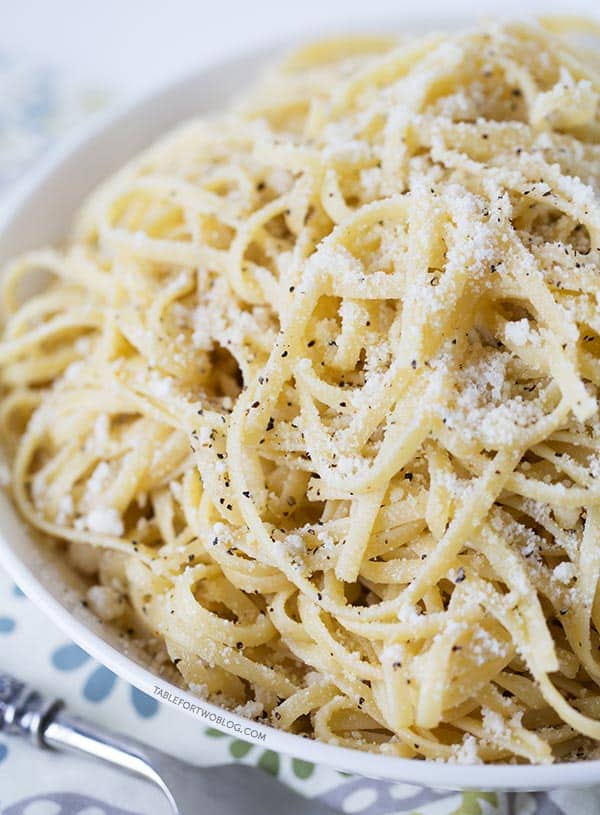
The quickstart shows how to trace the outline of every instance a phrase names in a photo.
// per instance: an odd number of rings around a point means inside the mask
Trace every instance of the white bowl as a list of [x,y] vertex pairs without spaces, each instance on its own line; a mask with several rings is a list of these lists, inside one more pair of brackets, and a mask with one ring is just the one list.
[[[200,700],[152,673],[142,654],[123,651],[115,632],[95,619],[81,607],[78,580],[52,552],[51,548],[36,543],[16,512],[6,494],[0,494],[0,562],[24,592],[70,637],[92,656],[138,688],[188,712],[202,722],[268,748],[306,760],[373,777],[450,789],[473,788],[503,790],[541,790],[558,786],[590,786],[600,782],[600,760],[547,766],[465,766],[389,757],[323,744],[258,724]],[[260,52],[227,61],[178,80],[129,106],[97,119],[45,159],[15,190],[0,214],[0,264],[21,251],[60,240],[66,234],[73,215],[87,194],[105,177],[179,121],[221,106],[253,78],[268,52]]]

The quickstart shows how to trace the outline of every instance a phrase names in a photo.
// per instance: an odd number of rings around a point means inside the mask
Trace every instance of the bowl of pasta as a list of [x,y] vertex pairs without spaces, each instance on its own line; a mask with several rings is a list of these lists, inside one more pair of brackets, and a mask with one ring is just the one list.
[[7,485],[0,498],[0,561],[24,590],[84,649],[130,682],[202,721],[295,756],[376,777],[454,788],[539,789],[600,781],[600,602],[597,590],[600,567],[600,201],[600,60],[592,44],[572,39],[592,24],[549,20],[485,24],[416,36],[353,35],[310,44],[275,62],[272,53],[253,54],[206,69],[99,120],[44,161],[13,194],[0,223],[2,335],[0,342],[0,428]]

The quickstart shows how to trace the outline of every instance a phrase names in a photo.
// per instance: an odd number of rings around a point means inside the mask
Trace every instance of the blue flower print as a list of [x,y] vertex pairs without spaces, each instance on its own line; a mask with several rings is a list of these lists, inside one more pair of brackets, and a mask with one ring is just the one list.
[[[100,703],[109,697],[117,684],[117,678],[114,673],[107,668],[94,663],[93,669],[85,681],[82,692],[85,699],[93,703]],[[82,649],[73,643],[69,643],[55,649],[51,657],[52,663],[57,670],[67,672],[76,671],[91,662],[91,657]],[[158,713],[159,705],[157,701],[135,688],[130,687],[130,696],[133,707],[139,716],[146,719],[153,717]]]
[[12,617],[4,616],[0,616],[0,635],[9,634],[13,632],[16,626],[16,622]]
[[52,655],[52,663],[58,670],[66,672],[76,670],[84,664],[90,659],[89,655],[78,646],[71,643],[60,647],[55,650]]

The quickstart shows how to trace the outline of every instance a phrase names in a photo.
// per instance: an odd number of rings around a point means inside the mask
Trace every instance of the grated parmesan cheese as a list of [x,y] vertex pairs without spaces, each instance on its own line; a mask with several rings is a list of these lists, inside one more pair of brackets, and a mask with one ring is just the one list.
[[530,337],[529,322],[525,319],[520,319],[522,320],[507,323],[505,329],[506,338],[515,345],[520,347],[525,345],[528,341]]
[[82,530],[88,529],[91,532],[103,535],[108,535],[116,537],[122,537],[124,530],[124,526],[120,515],[117,510],[111,507],[102,507],[93,509],[88,513],[75,521],[75,528]]
[[161,377],[154,371],[148,387],[148,388],[151,395],[159,399],[164,399],[171,395],[174,381],[172,377]]
[[463,737],[462,743],[460,745],[454,752],[456,762],[460,764],[472,765],[482,763],[478,753],[477,741],[473,735],[467,733]]

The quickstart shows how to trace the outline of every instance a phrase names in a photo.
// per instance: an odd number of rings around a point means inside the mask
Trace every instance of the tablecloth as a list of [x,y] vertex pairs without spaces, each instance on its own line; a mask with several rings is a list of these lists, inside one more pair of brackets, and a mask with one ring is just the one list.
[[[204,766],[235,760],[256,765],[309,797],[320,796],[342,812],[363,815],[559,815],[600,815],[600,789],[573,791],[559,789],[546,793],[501,794],[491,791],[443,792],[402,784],[386,783],[344,774],[256,747],[206,727],[199,732],[197,722],[131,687],[67,639],[0,570],[0,667],[37,685],[42,691],[63,697],[73,711]],[[0,814],[5,815],[164,815],[169,811],[160,794],[148,784],[85,759],[43,751],[35,752],[33,747],[0,733]],[[7,54],[0,49],[0,193],[66,130],[111,99],[111,92],[81,87],[53,70]],[[240,800],[240,815],[244,814],[244,803]]]

